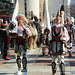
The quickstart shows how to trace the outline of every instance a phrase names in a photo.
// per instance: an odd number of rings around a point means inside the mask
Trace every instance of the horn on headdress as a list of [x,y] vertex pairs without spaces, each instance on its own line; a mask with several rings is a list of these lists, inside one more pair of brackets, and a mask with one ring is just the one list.
[[62,5],[60,9],[60,14],[62,18],[62,25],[64,25],[64,5]]

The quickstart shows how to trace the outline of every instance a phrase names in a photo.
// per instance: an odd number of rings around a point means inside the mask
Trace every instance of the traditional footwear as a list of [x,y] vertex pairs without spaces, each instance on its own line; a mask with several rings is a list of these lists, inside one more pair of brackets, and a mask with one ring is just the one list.
[[10,59],[7,55],[5,59],[4,57],[4,60],[10,60],[11,58]]
[[69,57],[72,57],[72,54],[69,54]]
[[69,51],[69,57],[72,57],[72,51]]
[[17,75],[21,75],[22,73],[20,69],[17,73]]

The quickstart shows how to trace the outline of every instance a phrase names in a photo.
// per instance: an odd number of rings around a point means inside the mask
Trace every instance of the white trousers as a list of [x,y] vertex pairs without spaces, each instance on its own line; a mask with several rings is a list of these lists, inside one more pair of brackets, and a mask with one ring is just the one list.
[[62,61],[63,64],[64,62],[64,55],[54,55],[56,56],[52,55],[52,62],[58,63],[57,62],[57,58],[60,65]]

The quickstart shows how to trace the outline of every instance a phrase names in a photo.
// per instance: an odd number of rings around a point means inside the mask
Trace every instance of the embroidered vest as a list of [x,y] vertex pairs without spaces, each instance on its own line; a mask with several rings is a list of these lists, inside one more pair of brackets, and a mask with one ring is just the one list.
[[60,40],[61,36],[63,36],[64,28],[63,26],[60,26],[57,34],[56,29],[56,27],[54,25],[52,28],[52,39],[51,44],[50,48],[51,46],[50,50],[53,52],[55,52],[59,55],[61,55],[63,51],[63,41]]
[[52,29],[52,41],[55,42],[60,42],[61,40],[60,39],[62,35],[63,37],[64,27],[62,26],[61,25],[58,29],[58,34],[56,30],[57,29],[56,26],[53,26]]

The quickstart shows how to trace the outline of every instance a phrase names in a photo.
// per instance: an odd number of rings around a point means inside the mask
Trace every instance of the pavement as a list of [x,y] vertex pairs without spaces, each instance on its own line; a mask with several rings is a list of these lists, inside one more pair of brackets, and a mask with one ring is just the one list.
[[[27,61],[28,59],[27,66],[27,75],[52,75],[51,62],[51,57],[50,56],[46,56],[42,57],[40,55],[42,50],[40,49],[42,48],[35,48],[37,49],[29,50],[27,52]],[[3,60],[0,54],[0,75],[16,75],[18,70],[17,67],[15,54],[13,48],[10,48],[9,52],[10,52],[9,58],[10,56],[11,58],[11,60]],[[73,50],[72,57],[69,58],[67,53],[67,55],[65,55],[65,66],[66,74],[64,75],[75,75],[75,44],[73,44]],[[57,74],[55,75],[60,75],[59,65],[57,62]],[[23,72],[22,75],[24,75]]]

